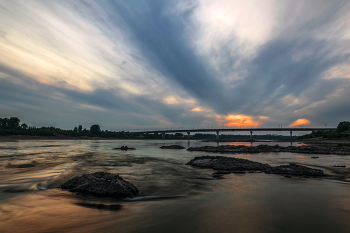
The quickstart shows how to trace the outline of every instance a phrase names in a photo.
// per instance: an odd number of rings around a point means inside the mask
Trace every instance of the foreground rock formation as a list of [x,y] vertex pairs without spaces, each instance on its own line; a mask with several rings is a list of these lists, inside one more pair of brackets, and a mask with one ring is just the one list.
[[185,149],[185,147],[178,145],[172,145],[168,146],[161,146],[160,149]]
[[102,172],[96,172],[96,173],[79,176],[73,178],[68,181],[60,186],[63,189],[65,189],[71,192],[75,192],[79,194],[88,195],[92,195],[102,197],[122,198],[127,197],[131,198],[139,193],[138,189],[131,183],[127,181],[123,180],[123,178],[118,175]]
[[233,153],[251,153],[274,152],[290,152],[294,153],[317,154],[329,154],[346,155],[350,155],[350,146],[334,147],[308,146],[291,146],[285,147],[277,145],[273,146],[265,145],[252,146],[248,146],[238,145],[239,146],[231,145],[216,146],[191,147],[186,150],[191,151],[203,151],[210,152]]
[[305,166],[293,164],[286,165],[282,165],[274,167],[269,165],[244,159],[230,157],[218,156],[203,156],[199,157],[196,157],[186,164],[203,168],[210,168],[218,171],[211,176],[218,178],[223,174],[236,173],[243,173],[246,171],[254,171],[263,172],[269,174],[276,174],[289,175],[309,177],[321,177],[328,176],[322,170],[309,168]]

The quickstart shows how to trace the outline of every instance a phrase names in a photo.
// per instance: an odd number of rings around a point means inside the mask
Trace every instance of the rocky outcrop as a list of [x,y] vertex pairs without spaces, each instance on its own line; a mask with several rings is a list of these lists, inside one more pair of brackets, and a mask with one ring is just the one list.
[[109,173],[101,172],[96,172],[96,173],[79,176],[73,178],[68,181],[60,186],[63,189],[80,194],[87,195],[92,195],[100,197],[104,197],[121,198],[128,197],[132,198],[139,193],[138,189],[131,183],[127,181],[123,180],[123,178],[118,175]]
[[185,147],[178,145],[172,145],[168,146],[161,146],[160,149],[185,149]]
[[301,176],[314,177],[318,177],[327,176],[323,171],[319,169],[315,169],[304,166],[291,163],[288,165],[279,165],[281,166],[272,167],[264,171],[265,173],[276,174],[288,175]]
[[231,145],[216,146],[191,147],[186,150],[191,151],[204,151],[208,152],[231,153],[252,153],[275,152],[290,152],[294,153],[315,154],[329,154],[346,155],[350,155],[350,146],[334,147],[308,146],[291,146],[285,147],[277,145],[273,146],[265,145],[251,146],[237,145],[239,146]]
[[189,165],[205,168],[211,168],[215,170],[223,170],[232,172],[235,171],[249,171],[251,170],[262,171],[267,169],[270,168],[270,165],[252,161],[245,159],[235,158],[231,157],[217,156],[203,156],[199,157],[196,157],[186,164]]
[[322,170],[318,169],[309,168],[305,166],[293,164],[286,165],[282,165],[274,167],[267,164],[251,161],[246,159],[242,159],[230,157],[218,156],[203,156],[199,157],[196,157],[187,163],[187,165],[191,165],[197,167],[206,168],[210,168],[218,171],[213,173],[212,177],[217,178],[224,174],[233,173],[239,173],[243,174],[247,171],[256,171],[263,172],[269,174],[276,174],[289,175],[309,177],[319,177],[328,176]]

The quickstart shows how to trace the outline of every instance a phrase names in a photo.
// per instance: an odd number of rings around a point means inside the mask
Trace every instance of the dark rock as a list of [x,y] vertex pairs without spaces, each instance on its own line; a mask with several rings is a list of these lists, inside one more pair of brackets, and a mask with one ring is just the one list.
[[231,172],[230,171],[220,170],[214,173],[217,174],[230,174]]
[[315,157],[310,157],[315,159],[320,157],[317,156],[313,156]]
[[185,149],[185,147],[178,145],[172,145],[168,146],[161,146],[160,149]]
[[230,157],[218,156],[204,156],[200,157],[196,157],[186,164],[189,165],[205,168],[211,168],[215,170],[223,170],[232,172],[233,171],[242,171],[257,170],[259,171],[269,169],[270,165],[252,161],[249,160]]
[[291,176],[287,175],[283,176],[286,178],[293,178]]
[[127,146],[123,146],[119,148],[115,148],[113,149],[127,150],[133,150],[136,148],[130,148]]
[[288,165],[282,165],[274,167],[272,167],[266,171],[269,173],[274,174],[286,174],[291,175],[306,176],[317,177],[322,176],[326,176],[322,170],[318,169],[314,169],[306,167],[307,166],[297,165],[292,163]]
[[24,168],[35,167],[37,163],[34,161],[33,162],[24,164],[15,164],[9,163],[4,167],[11,168]]
[[112,205],[99,204],[83,203],[76,203],[76,205],[89,208],[101,210],[109,210],[114,211],[121,210],[122,206],[123,205],[118,204]]
[[222,174],[214,173],[211,175],[213,178],[222,178]]
[[138,189],[131,183],[127,181],[123,180],[123,178],[118,175],[102,172],[96,172],[96,173],[79,176],[73,178],[68,181],[60,186],[63,189],[65,189],[71,192],[75,192],[79,194],[88,195],[92,195],[102,197],[110,197],[114,198],[133,197],[139,193]]
[[245,174],[245,172],[243,171],[233,171],[234,174]]
[[305,166],[293,164],[286,165],[282,165],[274,167],[270,166],[270,165],[252,161],[246,159],[242,159],[230,157],[218,156],[202,156],[200,157],[196,157],[187,163],[187,165],[197,166],[195,167],[210,168],[218,171],[215,174],[240,173],[242,174],[248,171],[254,171],[263,172],[269,174],[277,174],[288,175],[305,176],[316,177],[329,176],[324,174],[322,170],[309,168]]

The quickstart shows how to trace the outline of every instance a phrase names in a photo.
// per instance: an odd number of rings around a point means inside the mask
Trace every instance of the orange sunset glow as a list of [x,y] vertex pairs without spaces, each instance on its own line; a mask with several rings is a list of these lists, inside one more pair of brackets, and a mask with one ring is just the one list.
[[257,127],[259,124],[259,122],[253,120],[252,117],[244,115],[229,115],[225,117],[225,120],[229,122],[224,125],[228,126],[245,127]]
[[310,124],[310,121],[306,119],[299,119],[297,120],[290,125],[288,126],[292,126],[290,127],[295,126]]

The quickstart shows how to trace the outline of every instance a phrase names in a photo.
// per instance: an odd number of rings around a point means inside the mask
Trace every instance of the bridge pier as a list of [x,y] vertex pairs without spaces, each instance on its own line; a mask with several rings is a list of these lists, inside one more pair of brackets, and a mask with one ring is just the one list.
[[165,138],[165,133],[162,133],[162,140],[166,139]]
[[292,131],[290,131],[290,139],[292,139]]
[[253,133],[252,135],[253,131],[250,131],[250,140],[253,140]]
[[143,134],[140,134],[140,139],[143,138]]
[[219,140],[219,131],[216,131],[216,139]]
[[190,140],[190,132],[187,132],[187,139]]

